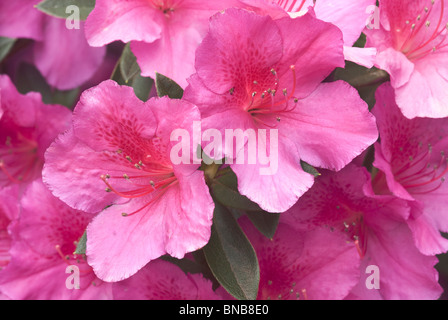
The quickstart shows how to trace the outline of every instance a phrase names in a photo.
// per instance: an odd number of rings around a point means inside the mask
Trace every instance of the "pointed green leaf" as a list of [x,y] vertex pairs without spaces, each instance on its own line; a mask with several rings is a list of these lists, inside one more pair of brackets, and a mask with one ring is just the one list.
[[237,187],[237,178],[233,171],[230,170],[225,174],[216,178],[212,181],[211,186],[212,196],[223,205],[233,208],[248,211],[262,211],[258,204],[255,203],[248,199],[247,197],[240,194]]
[[141,72],[139,65],[137,64],[137,60],[135,56],[130,49],[130,46],[128,42],[124,48],[120,60],[120,65],[119,63],[120,71],[124,81],[127,83],[135,76],[140,74]]
[[74,253],[77,254],[85,254],[86,252],[87,233],[88,232],[84,232],[84,233],[80,239],[79,240],[77,244],[77,245],[76,249]]
[[183,95],[183,90],[176,82],[169,78],[161,74],[157,73],[156,72],[156,76],[155,85],[156,85],[157,93],[159,97],[167,96],[172,99],[181,99]]
[[307,163],[301,160],[301,166],[304,171],[308,173],[314,175],[312,176],[316,177],[321,175],[314,167]]
[[16,39],[8,38],[4,37],[0,37],[0,62],[4,61],[3,60],[9,53],[13,47],[16,41]]
[[153,79],[149,77],[145,77],[141,76],[141,70],[138,65],[135,56],[130,49],[129,44],[128,43],[124,48],[121,56],[115,67],[113,73],[112,71],[111,79],[115,81],[121,85],[125,85],[129,86],[133,88],[136,95],[139,99],[143,101],[147,101],[154,83]]
[[280,215],[279,213],[271,213],[264,211],[249,211],[245,213],[251,221],[254,226],[265,236],[270,239],[273,239],[278,226]]
[[95,6],[95,0],[44,0],[39,3],[36,8],[45,13],[52,16],[60,18],[69,18],[72,14],[71,10],[67,10],[67,7],[75,5],[79,8],[80,20],[86,20],[88,16]]
[[231,213],[223,206],[216,202],[215,207],[211,237],[209,242],[203,249],[208,264],[213,274],[220,284],[234,297],[241,300],[255,300],[257,296],[260,276],[258,260],[254,249],[246,236]]

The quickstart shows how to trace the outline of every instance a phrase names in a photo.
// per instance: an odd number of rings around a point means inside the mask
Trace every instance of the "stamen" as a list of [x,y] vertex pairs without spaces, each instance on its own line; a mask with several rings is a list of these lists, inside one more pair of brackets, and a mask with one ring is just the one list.
[[16,183],[21,183],[21,180],[17,179],[10,173],[9,172],[6,167],[3,161],[4,160],[0,160],[0,168],[1,170],[11,182]]
[[308,297],[306,289],[302,289],[301,291],[303,299],[304,300],[308,300]]

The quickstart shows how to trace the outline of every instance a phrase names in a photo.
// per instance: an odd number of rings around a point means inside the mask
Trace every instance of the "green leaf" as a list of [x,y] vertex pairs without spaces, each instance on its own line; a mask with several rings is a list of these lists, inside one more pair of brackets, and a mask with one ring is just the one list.
[[143,77],[139,74],[133,78],[131,87],[132,86],[136,95],[139,99],[143,101],[147,101],[149,98],[152,86],[153,86],[154,82],[150,77]]
[[353,46],[354,47],[364,48],[366,43],[366,36],[363,32]]
[[63,105],[71,109],[74,106],[79,95],[79,87],[71,90],[63,91],[55,89],[52,89],[46,80],[35,66],[27,63],[21,63],[19,66],[16,76],[15,84],[19,92],[23,94],[30,92],[37,92],[41,94],[43,102],[47,104],[58,104]]
[[85,254],[86,252],[87,233],[86,231],[85,231],[81,238],[79,240],[77,244],[76,250],[75,250],[74,254]]
[[312,176],[316,177],[321,175],[314,167],[307,163],[301,160],[301,166],[304,171],[308,173],[314,175]]
[[65,19],[71,16],[73,12],[67,9],[67,7],[75,5],[79,8],[80,20],[86,20],[88,16],[95,6],[95,0],[44,0],[39,3],[36,8],[45,13],[52,16]]
[[2,62],[4,58],[8,55],[11,50],[16,42],[16,39],[8,38],[4,37],[0,37],[0,62]]
[[245,213],[251,221],[254,226],[265,236],[270,239],[273,239],[278,226],[280,215],[279,213],[271,213],[264,211],[255,211],[249,212],[249,211]]
[[254,249],[246,236],[231,213],[223,206],[216,202],[211,235],[209,243],[203,249],[208,264],[213,274],[220,284],[234,297],[241,300],[255,300],[257,296],[260,277],[258,260]]
[[375,94],[376,90],[381,84],[390,80],[390,78],[387,72],[383,70],[379,69],[375,67],[369,69],[365,67],[359,65],[353,62],[346,61],[345,68],[336,68],[334,75],[334,80],[342,80],[347,82],[351,85],[357,89],[360,96],[368,105],[371,110],[375,104]]
[[161,74],[157,73],[156,72],[156,76],[155,85],[156,85],[157,93],[159,97],[167,96],[172,99],[181,99],[183,95],[184,91],[176,82],[169,78]]
[[248,199],[247,197],[240,194],[237,187],[237,178],[233,171],[229,170],[225,175],[219,176],[212,181],[210,186],[211,188],[213,198],[225,206],[237,209],[248,211],[262,211],[258,204],[255,203]]
[[124,81],[127,83],[135,76],[140,74],[141,72],[139,65],[137,64],[137,60],[135,56],[130,49],[130,45],[129,43],[124,47],[123,52],[120,61],[119,68],[120,66],[120,71]]
[[153,79],[149,77],[145,77],[141,76],[141,70],[137,63],[135,56],[130,49],[130,48],[128,43],[124,48],[121,56],[115,67],[115,68],[110,78],[115,81],[121,85],[125,85],[129,86],[133,88],[136,95],[139,99],[143,101],[147,101],[154,83]]
[[36,92],[40,93],[42,97],[42,101],[47,104],[52,104],[52,91],[46,80],[35,66],[24,62],[19,65],[17,72],[15,81],[17,89],[21,94],[25,94],[29,92]]

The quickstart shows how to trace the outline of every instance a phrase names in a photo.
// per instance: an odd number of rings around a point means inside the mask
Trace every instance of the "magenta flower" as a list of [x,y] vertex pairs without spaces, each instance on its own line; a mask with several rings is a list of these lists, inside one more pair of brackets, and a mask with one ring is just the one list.
[[7,187],[0,190],[0,271],[9,264],[11,258],[9,253],[11,245],[11,236],[8,229],[12,221],[16,220],[19,215],[19,205],[18,201],[19,195],[19,188],[15,185],[16,186]]
[[[248,165],[248,160],[230,164],[238,178],[238,190],[267,211],[282,212],[290,208],[313,183],[313,177],[302,170],[300,164],[301,159],[315,166],[339,170],[377,140],[378,134],[374,118],[368,111],[367,106],[359,97],[356,91],[345,82],[321,83],[335,67],[344,66],[342,33],[334,26],[316,19],[310,14],[294,19],[288,17],[276,20],[240,9],[229,9],[223,14],[212,16],[209,32],[196,52],[196,73],[190,79],[183,98],[197,105],[201,111],[203,130],[216,129],[224,136],[227,130],[237,130],[257,132],[261,129],[272,132],[269,140],[266,136],[258,136],[258,153],[278,149],[278,159],[271,153],[272,161],[278,160],[278,166],[267,168],[267,172],[260,174],[260,168],[264,167],[261,161]],[[227,140],[222,149],[214,150],[214,158],[220,160],[222,155],[227,157],[227,162],[253,156],[256,151],[249,155],[247,146],[234,147]],[[278,144],[271,136],[278,132]],[[290,30],[302,30],[291,34]]]
[[12,38],[25,38],[35,40],[29,53],[31,59],[50,85],[61,90],[68,90],[81,86],[93,76],[102,63],[106,52],[105,48],[94,48],[89,45],[85,37],[83,22],[80,22],[80,29],[67,29],[66,20],[52,17],[33,7],[38,4],[40,0],[17,0],[12,2],[4,1],[0,4],[0,36]]
[[144,103],[135,96],[132,87],[120,86],[109,80],[92,89],[85,91],[75,109],[73,119],[73,129],[63,135],[48,149],[44,171],[44,179],[56,196],[77,209],[94,213],[102,211],[87,227],[87,254],[89,263],[100,278],[106,281],[117,281],[130,277],[149,262],[167,253],[179,259],[187,253],[203,247],[209,241],[214,205],[205,182],[203,172],[197,170],[200,164],[174,164],[170,157],[171,146],[175,143],[170,141],[171,132],[176,129],[192,131],[193,121],[199,121],[200,115],[196,107],[188,102],[166,98],[152,99]]
[[[327,171],[323,172],[314,185],[305,195],[301,197],[295,206],[285,214],[287,219],[310,230],[323,227],[334,233],[342,234],[348,242],[358,250],[360,262],[360,281],[352,290],[347,299],[437,299],[442,291],[438,283],[438,275],[434,267],[437,262],[437,258],[433,256],[425,256],[415,247],[412,233],[407,223],[411,209],[406,201],[389,195],[374,195],[371,185],[370,175],[366,169],[351,164],[337,173]],[[374,266],[379,270],[378,287],[370,288],[366,285],[368,266]],[[348,267],[341,266],[341,270]]]
[[45,15],[33,7],[39,3],[39,0],[20,0],[16,1],[2,1],[0,4],[0,36],[14,38],[25,38],[37,40],[43,40],[43,29],[39,27],[43,24],[43,22]]
[[40,177],[44,161],[44,153],[53,140],[62,132],[68,128],[71,117],[71,112],[65,107],[58,105],[47,105],[42,102],[40,93],[29,93],[25,95],[19,94],[14,85],[6,75],[0,76],[0,90],[1,95],[0,106],[0,188],[16,184],[23,184],[28,183],[35,179]]
[[380,29],[366,30],[367,38],[367,45],[378,48],[378,55],[376,61],[376,66],[387,71],[390,75],[392,86],[395,90],[397,103],[404,115],[408,118],[422,117],[441,118],[448,116],[448,108],[446,104],[448,97],[448,87],[446,62],[448,51],[446,39],[447,35],[448,9],[444,0],[418,0],[414,1],[400,0],[380,0],[381,19]]
[[136,55],[138,63],[142,71],[142,75],[154,78],[156,71],[174,80],[183,87],[187,84],[186,80],[194,71],[194,53],[207,29],[209,16],[221,10],[226,8],[236,1],[230,0],[210,0],[206,1],[196,0],[134,0],[130,1],[120,0],[111,1],[107,0],[99,0],[86,22],[86,35],[89,42],[92,46],[102,46],[119,39],[124,42],[131,42],[131,50]]
[[123,300],[220,300],[223,298],[213,291],[211,281],[206,279],[200,274],[187,274],[175,265],[166,261],[158,259],[151,262],[134,275],[128,279],[113,284],[113,291],[114,299]]
[[448,203],[448,186],[445,181],[448,176],[448,119],[415,118],[410,120],[403,116],[395,102],[394,91],[390,84],[383,84],[377,91],[376,98],[377,102],[373,110],[377,118],[382,142],[375,145],[375,159],[374,166],[380,170],[374,180],[374,188],[377,193],[391,193],[400,198],[413,202],[414,212],[408,223],[414,233],[417,246],[426,254],[436,254],[448,251],[448,241],[440,235],[439,230],[448,232],[448,219],[445,215],[445,208]]
[[367,67],[372,67],[375,59],[376,51],[374,48],[358,48],[353,46],[360,36],[365,27],[369,16],[367,14],[369,6],[375,5],[375,0],[360,0],[356,1],[350,0],[320,0],[317,2],[313,0],[240,0],[244,7],[262,14],[268,14],[275,19],[283,17],[287,14],[293,18],[303,15],[307,12],[309,7],[312,7],[317,18],[324,21],[332,23],[338,27],[343,33],[344,45],[344,55],[345,59]]
[[[7,267],[0,272],[0,291],[13,300],[62,300],[73,299],[77,300],[112,299],[112,285],[104,283],[95,276],[91,267],[87,265],[84,256],[73,254],[76,248],[76,243],[82,236],[93,215],[72,209],[52,195],[40,179],[36,179],[29,186],[21,200],[21,211],[20,218],[13,223],[10,229],[12,238],[11,260]],[[70,272],[66,272],[69,266],[79,274],[79,282],[69,280]],[[67,285],[67,281],[73,285],[79,284],[79,290]]]
[[283,219],[282,216],[276,233],[272,240],[267,238],[255,229],[247,219],[240,219],[240,222],[256,251],[260,268],[260,281],[257,300],[338,300],[345,298],[359,280],[359,258],[355,245],[346,241],[345,235],[332,232],[325,228],[317,228],[309,231],[296,224]]

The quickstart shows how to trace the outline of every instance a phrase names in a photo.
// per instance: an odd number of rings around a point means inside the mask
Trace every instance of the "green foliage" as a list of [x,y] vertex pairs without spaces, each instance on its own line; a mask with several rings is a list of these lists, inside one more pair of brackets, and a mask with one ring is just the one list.
[[76,101],[79,95],[79,89],[77,88],[70,90],[63,91],[52,88],[46,81],[45,79],[35,66],[27,63],[23,63],[18,67],[15,83],[18,91],[23,94],[30,92],[39,92],[42,96],[42,101],[47,104],[58,104],[63,105],[69,108],[73,108]]
[[88,16],[95,6],[95,0],[43,0],[35,7],[45,13],[52,16],[65,19],[71,16],[72,12],[69,10],[67,10],[67,7],[72,6],[78,6],[80,15],[80,20],[86,20]]
[[119,60],[116,65],[111,77],[111,79],[115,81],[121,85],[125,85],[129,86],[133,88],[136,95],[139,99],[143,101],[147,101],[153,85],[154,81],[149,77],[143,77],[135,56],[130,49],[129,42],[124,48],[121,56]]
[[183,96],[183,90],[176,82],[169,78],[161,74],[157,73],[156,74],[156,80],[155,82],[158,96],[160,97],[167,96],[172,99],[181,99]]
[[0,62],[2,62],[4,58],[8,55],[16,42],[16,39],[8,38],[4,37],[0,37]]
[[84,233],[80,239],[79,240],[77,244],[76,249],[74,253],[75,254],[85,254],[86,252],[87,233],[88,232],[84,232]]
[[225,207],[218,203],[215,203],[215,207],[212,230],[210,240],[208,244],[203,249],[207,262],[213,274],[220,284],[233,296],[238,299],[245,300],[255,300],[257,296],[260,276],[258,261],[255,251],[249,241],[233,216]]

